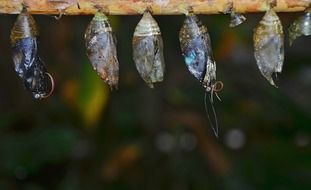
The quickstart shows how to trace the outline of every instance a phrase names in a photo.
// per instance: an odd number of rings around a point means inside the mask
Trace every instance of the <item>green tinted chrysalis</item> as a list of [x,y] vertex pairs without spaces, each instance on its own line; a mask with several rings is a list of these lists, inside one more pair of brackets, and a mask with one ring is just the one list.
[[140,75],[148,85],[150,88],[154,88],[154,83],[163,81],[164,75],[165,66],[163,54],[163,43],[159,26],[155,20],[152,16],[149,11],[145,11],[142,18],[136,26],[134,34],[132,43],[133,49],[133,59],[136,65],[136,67]]
[[25,88],[30,91],[35,99],[42,99],[50,96],[53,91],[54,87],[54,82],[52,76],[48,73],[44,64],[40,58],[38,54],[38,43],[37,45],[38,32],[36,24],[32,16],[27,12],[25,7],[18,17],[11,31],[10,40],[11,38],[12,53],[13,61],[15,65],[15,70],[19,76],[23,81]]
[[181,49],[184,57],[184,59],[188,69],[193,76],[200,81],[206,90],[207,91],[211,91],[212,87],[216,80],[216,63],[214,59],[211,44],[210,37],[206,26],[204,26],[197,16],[191,12],[189,15],[187,15],[179,33],[179,37]]
[[110,25],[108,19],[105,14],[99,11],[97,12],[92,20],[88,26],[85,33],[85,41],[87,52],[88,57],[93,67],[97,72],[100,77],[109,85],[111,89],[118,89],[119,67],[119,63],[117,58],[116,41],[113,35],[111,26]]
[[281,22],[279,18],[275,12],[270,8],[265,14],[257,27],[255,28],[253,37],[254,43],[254,53],[257,65],[262,74],[270,83],[272,85],[276,86],[273,80],[272,75],[276,73],[281,73],[284,59],[284,36]]

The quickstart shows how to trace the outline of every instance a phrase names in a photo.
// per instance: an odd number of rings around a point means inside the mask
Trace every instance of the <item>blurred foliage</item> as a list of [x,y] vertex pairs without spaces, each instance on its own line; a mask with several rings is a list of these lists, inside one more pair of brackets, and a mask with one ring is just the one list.
[[[279,88],[275,89],[268,84],[257,69],[253,55],[252,40],[252,31],[263,14],[251,14],[245,23],[235,29],[228,28],[229,17],[223,15],[201,16],[202,21],[208,26],[217,63],[218,79],[224,81],[225,87],[221,94],[222,102],[215,102],[221,129],[220,139],[215,139],[209,127],[203,105],[204,90],[186,69],[179,47],[178,32],[183,20],[183,16],[155,16],[162,31],[167,69],[165,81],[150,90],[137,73],[131,55],[131,41],[134,29],[141,16],[111,16],[112,25],[118,40],[118,55],[120,63],[120,85],[118,91],[111,92],[92,69],[86,57],[83,38],[85,28],[92,17],[84,16],[63,16],[59,21],[50,16],[35,16],[40,30],[40,53],[47,66],[56,79],[56,89],[54,95],[47,100],[36,101],[24,90],[13,69],[9,41],[10,31],[16,16],[1,15],[0,20],[0,73],[0,190],[41,190],[50,189],[67,190],[102,189],[121,190],[144,189],[196,190],[217,189],[237,190],[247,189],[302,190],[311,188],[311,151],[310,147],[311,129],[311,91],[310,38],[304,37],[297,40],[291,48],[286,46],[284,71],[279,77]],[[285,30],[300,13],[280,14]]]
[[109,94],[108,93],[108,87],[103,85],[103,81],[96,75],[94,75],[93,69],[85,62],[84,67],[83,65],[82,75],[80,80],[70,80],[66,82],[62,89],[63,93],[62,93],[65,101],[68,105],[72,107],[73,110],[79,110],[85,126],[87,127],[91,127],[97,124],[101,116],[102,111],[105,107],[107,103]]

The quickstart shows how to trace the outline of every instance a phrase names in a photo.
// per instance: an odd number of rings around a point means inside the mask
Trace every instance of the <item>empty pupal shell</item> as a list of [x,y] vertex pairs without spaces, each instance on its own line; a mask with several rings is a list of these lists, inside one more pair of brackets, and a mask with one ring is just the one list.
[[152,16],[149,11],[145,11],[142,18],[137,25],[135,30],[132,43],[133,49],[133,59],[136,65],[136,67],[140,75],[150,88],[154,88],[154,83],[163,81],[164,75],[165,66],[163,52],[163,43],[159,26],[155,20]]
[[216,64],[213,58],[213,56],[210,39],[207,28],[203,25],[196,15],[192,14],[187,15],[183,25],[179,33],[179,38],[182,52],[186,64],[188,69],[192,75],[199,80],[207,91],[210,91],[215,82],[216,78]]
[[64,10],[75,4],[77,4],[78,0],[47,0],[49,5],[59,10]]
[[228,3],[227,3],[226,7],[224,11],[225,14],[230,14],[230,20],[229,27],[235,27],[243,23],[246,19],[246,17],[239,13],[235,12],[235,10],[233,6],[233,2],[232,1]]
[[302,16],[301,16],[296,20],[293,23],[289,28],[289,44],[292,45],[292,44],[296,38],[300,37],[302,35],[307,36],[311,35],[311,9],[310,9]]
[[99,76],[109,85],[111,89],[118,89],[119,67],[119,63],[117,58],[116,41],[114,35],[113,37],[112,29],[108,21],[108,18],[101,12],[97,12],[92,20],[88,26],[85,33],[85,43],[87,51],[87,55],[92,65],[94,70],[96,70]]
[[229,27],[235,27],[243,23],[244,21],[245,23],[246,18],[245,16],[239,13],[237,13],[233,11],[232,11],[230,15],[231,19],[229,25]]
[[39,99],[45,98],[49,96],[52,92],[54,87],[54,82],[52,77],[47,71],[44,64],[38,55],[38,49],[37,42],[38,32],[35,21],[31,15],[24,9],[17,19],[11,31],[10,40],[11,38],[12,53],[13,61],[15,65],[15,70],[19,76],[23,81],[25,88],[31,92],[34,98]]
[[284,59],[284,36],[281,22],[279,18],[275,12],[271,9],[267,11],[257,27],[255,29],[253,37],[254,43],[254,53],[257,65],[262,74],[270,83],[272,85],[276,86],[273,80],[272,75],[275,73],[281,73]]

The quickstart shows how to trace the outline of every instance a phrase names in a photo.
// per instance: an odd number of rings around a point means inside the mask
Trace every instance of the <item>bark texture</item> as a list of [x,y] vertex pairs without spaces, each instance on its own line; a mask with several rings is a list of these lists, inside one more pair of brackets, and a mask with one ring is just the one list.
[[[160,15],[174,15],[183,14],[187,8],[191,6],[195,14],[217,14],[223,12],[231,1],[235,10],[242,13],[251,12],[261,12],[267,10],[268,7],[267,0],[0,0],[0,13],[5,14],[17,14],[21,12],[24,3],[28,7],[28,11],[32,14],[45,14],[45,15],[62,13],[66,15],[82,15],[95,14],[98,8],[100,8],[106,13],[113,15],[129,15],[142,14],[147,7],[148,7],[152,10],[153,14]],[[308,7],[311,2],[311,0],[277,0],[277,6],[273,9],[278,12],[292,12],[303,11]]]

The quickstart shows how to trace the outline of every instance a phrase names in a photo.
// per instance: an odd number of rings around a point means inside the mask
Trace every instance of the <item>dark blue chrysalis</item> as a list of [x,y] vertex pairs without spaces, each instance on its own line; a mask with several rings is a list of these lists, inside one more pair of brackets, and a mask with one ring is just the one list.
[[54,82],[52,76],[48,73],[46,68],[44,64],[40,58],[38,54],[38,43],[37,45],[38,32],[36,24],[32,16],[27,12],[25,7],[18,17],[11,31],[10,39],[11,39],[12,52],[12,56],[15,67],[15,71],[23,82],[26,89],[31,92],[33,97],[36,99],[41,99],[46,98],[52,94],[54,87]]
[[203,25],[197,16],[190,12],[186,17],[183,25],[180,30],[179,37],[182,52],[187,67],[191,74],[197,79],[198,79],[206,90],[206,92],[211,92],[211,98],[209,98],[214,116],[214,121],[215,125],[213,125],[208,115],[212,128],[216,136],[218,136],[218,125],[215,111],[213,105],[213,92],[219,91],[218,84],[221,84],[220,88],[222,88],[222,83],[216,81],[216,63],[214,60],[211,45],[211,43],[207,28]]

